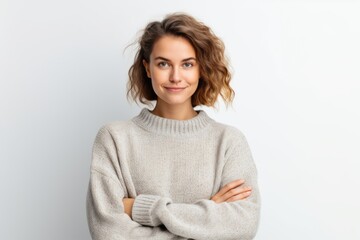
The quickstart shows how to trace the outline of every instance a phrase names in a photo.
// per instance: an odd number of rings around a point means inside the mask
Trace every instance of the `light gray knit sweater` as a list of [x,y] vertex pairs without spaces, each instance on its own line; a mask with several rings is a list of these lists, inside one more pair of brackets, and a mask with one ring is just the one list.
[[[151,113],[148,109],[144,108],[139,115],[128,121],[118,121],[107,124],[99,130],[94,143],[89,188],[87,199],[87,215],[91,235],[94,240],[147,239],[214,239],[218,240],[233,239],[253,239],[256,233],[259,221],[260,203],[256,170],[248,144],[243,134],[235,128],[215,122],[203,111],[199,111],[197,116],[189,120],[176,120],[161,118]],[[245,179],[247,186],[251,186],[253,190],[251,196],[246,199],[234,202],[216,203],[210,199],[222,186],[236,179]],[[124,197],[135,198],[132,213],[133,220],[124,212],[122,201]]]

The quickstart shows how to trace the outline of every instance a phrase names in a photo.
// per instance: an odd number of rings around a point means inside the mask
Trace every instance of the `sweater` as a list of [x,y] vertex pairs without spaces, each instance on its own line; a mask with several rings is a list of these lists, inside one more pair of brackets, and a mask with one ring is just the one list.
[[[139,115],[127,121],[113,121],[101,127],[94,141],[89,185],[86,208],[89,228],[93,240],[147,239],[151,240],[180,239],[214,239],[218,240],[235,239],[247,240],[254,238],[259,224],[260,206],[260,199],[257,181],[257,171],[246,138],[237,128],[219,123],[212,119],[202,110],[198,111],[198,115],[188,120],[178,120],[162,118],[151,113],[148,109],[144,108]],[[237,179],[245,179],[245,186],[252,186],[252,193],[248,198],[232,202],[216,203],[209,199],[225,185]],[[132,220],[124,211],[122,198],[135,198],[132,212]]]

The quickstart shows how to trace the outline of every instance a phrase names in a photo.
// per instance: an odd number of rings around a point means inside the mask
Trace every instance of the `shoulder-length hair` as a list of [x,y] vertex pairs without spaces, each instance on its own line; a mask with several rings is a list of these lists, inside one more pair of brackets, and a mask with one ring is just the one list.
[[127,96],[131,96],[133,100],[138,101],[148,105],[150,101],[157,100],[157,96],[153,90],[150,78],[148,78],[145,68],[143,64],[143,60],[149,63],[152,50],[155,42],[162,37],[166,35],[180,36],[188,40],[195,49],[196,56],[200,71],[200,77],[198,87],[192,97],[192,103],[193,107],[199,105],[214,106],[219,95],[222,97],[226,104],[231,103],[235,94],[229,83],[231,79],[231,74],[228,68],[228,63],[224,53],[225,49],[224,45],[221,39],[216,36],[209,27],[190,16],[185,14],[175,13],[166,16],[164,20],[160,22],[158,21],[150,22],[146,27],[142,35],[138,41],[139,47],[134,59],[134,63],[130,68],[128,72],[129,78]]

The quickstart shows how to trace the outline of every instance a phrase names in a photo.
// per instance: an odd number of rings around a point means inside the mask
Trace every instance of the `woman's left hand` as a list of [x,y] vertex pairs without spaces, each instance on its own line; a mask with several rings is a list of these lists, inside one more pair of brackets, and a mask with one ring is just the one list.
[[123,200],[124,209],[125,213],[129,215],[131,219],[132,217],[132,209],[135,199],[133,198],[123,198],[122,202]]
[[233,202],[235,201],[244,199],[250,196],[251,192],[252,192],[251,187],[242,186],[245,182],[246,181],[242,179],[238,179],[234,181],[227,184],[222,188],[221,188],[219,192],[214,195],[211,199],[217,203],[228,202]]

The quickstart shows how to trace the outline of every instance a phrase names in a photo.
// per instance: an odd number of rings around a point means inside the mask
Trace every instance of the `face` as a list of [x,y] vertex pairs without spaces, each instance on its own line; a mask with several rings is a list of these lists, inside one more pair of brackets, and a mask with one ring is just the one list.
[[195,51],[189,41],[182,37],[172,36],[164,36],[155,42],[150,58],[150,62],[143,61],[148,77],[151,78],[153,89],[158,97],[157,104],[178,105],[182,105],[192,107],[191,102],[191,97],[196,90],[199,82],[200,75],[199,66],[197,62]]

